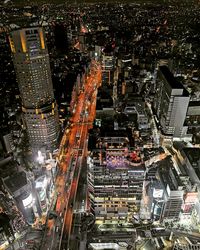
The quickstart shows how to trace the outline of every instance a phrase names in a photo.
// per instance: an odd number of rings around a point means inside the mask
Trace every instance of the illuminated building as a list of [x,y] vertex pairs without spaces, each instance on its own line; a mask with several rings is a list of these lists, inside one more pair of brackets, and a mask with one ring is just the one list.
[[105,249],[116,250],[114,249],[126,250],[127,248],[127,246],[128,244],[124,242],[116,243],[108,242],[110,243],[90,243],[89,245],[89,249],[92,250],[100,250]]
[[22,108],[32,150],[36,151],[42,148],[50,151],[56,148],[58,134],[59,130],[57,106],[54,98],[49,61],[49,57],[42,28],[36,27],[32,28],[29,28],[13,31],[10,37],[10,44],[18,83],[23,106]]
[[178,219],[180,214],[181,209],[183,204],[184,190],[184,186],[182,182],[175,169],[170,161],[170,159],[166,158],[165,160],[161,161],[159,166],[157,175],[159,176],[160,184],[161,184],[158,188],[154,188],[153,193],[153,210],[154,218],[158,217],[161,221],[165,219]]
[[144,129],[149,129],[149,122],[148,117],[145,110],[145,103],[138,98],[137,101],[132,101],[131,104],[132,106],[127,105],[125,109],[124,108],[124,113],[131,116],[135,115],[137,117],[138,129],[140,130]]
[[198,197],[198,192],[187,192],[184,198],[184,203],[182,209],[184,214],[187,215],[185,214],[191,215],[193,209],[195,205],[197,205],[199,200]]
[[39,214],[40,216],[41,212],[40,207],[39,205],[33,189],[30,180],[28,180],[25,172],[21,171],[22,172],[16,172],[11,176],[6,177],[3,181],[4,184],[6,188],[14,199],[18,208],[22,213],[26,221],[30,224],[31,224],[35,221],[35,217]]
[[200,248],[199,244],[197,242],[196,244],[191,242],[187,237],[187,241],[186,239],[179,241],[181,240],[176,240],[174,244],[172,249],[175,250],[199,250]]
[[78,36],[79,45],[80,49],[80,51],[84,52],[86,48],[86,38],[84,34],[80,33]]
[[4,147],[6,152],[9,153],[13,152],[15,149],[14,143],[13,140],[11,133],[5,133],[7,134],[3,135],[3,141]]
[[115,57],[111,55],[103,55],[102,60],[102,83],[105,84],[109,84],[113,83],[114,72],[115,66]]
[[184,123],[189,102],[189,94],[183,86],[183,85],[176,80],[173,75],[166,66],[160,66],[159,69],[157,83],[157,89],[156,96],[154,102],[154,106],[164,135],[169,135],[175,137],[181,137],[186,135],[187,131],[187,127],[184,127]]
[[88,160],[88,185],[89,199],[91,211],[95,214],[96,219],[104,222],[115,221],[131,221],[133,215],[139,213],[142,196],[143,183],[145,171],[144,165],[140,162],[140,158],[136,152],[129,152],[127,147],[128,139],[124,137],[103,137],[100,141],[98,149],[92,151],[90,158]]
[[179,148],[177,152],[177,156],[179,160],[181,163],[181,168],[180,168],[182,177],[184,174],[186,183],[190,188],[185,197],[184,201],[183,210],[184,214],[189,214],[194,213],[196,216],[196,220],[197,224],[200,224],[200,208],[199,195],[200,173],[199,168],[200,170],[200,148],[189,147],[185,147],[181,148],[177,143],[175,144],[176,148],[180,147]]
[[200,170],[199,172],[200,164],[200,148],[186,147],[180,151],[180,152],[179,156],[182,163],[182,164],[186,166],[185,169],[185,170],[189,177],[190,175],[190,181],[191,181],[193,185],[198,184],[199,186],[200,182]]
[[38,199],[39,199],[42,211],[46,211],[47,209],[47,179],[45,175],[41,176],[35,180],[35,187],[38,195]]
[[193,101],[190,101],[189,104],[187,112],[186,120],[185,121],[185,125],[188,126],[188,134],[197,134],[196,139],[194,136],[194,142],[199,143],[200,141],[198,137],[198,131],[200,131],[200,102],[199,100],[195,101],[197,100]]

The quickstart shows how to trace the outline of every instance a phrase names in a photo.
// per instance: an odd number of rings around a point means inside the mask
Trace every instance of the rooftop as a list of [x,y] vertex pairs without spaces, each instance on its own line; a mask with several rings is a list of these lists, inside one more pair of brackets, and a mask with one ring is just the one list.
[[22,171],[17,173],[16,173],[9,178],[4,181],[6,185],[9,189],[12,192],[16,192],[14,191],[18,190],[27,184],[27,180],[26,173]]
[[200,101],[190,101],[189,103],[189,107],[191,107],[196,106],[196,107],[200,106]]
[[167,66],[164,65],[159,67],[160,71],[167,82],[168,82],[172,89],[177,89],[182,90],[182,91],[181,95],[184,97],[189,97],[189,93],[185,88],[173,75],[170,71]]
[[169,185],[171,191],[172,190],[177,190],[178,186],[181,186],[182,184],[178,175],[177,174],[175,169],[174,168],[173,163],[170,157],[166,157],[164,160],[160,161],[159,165],[160,165],[158,170],[159,172],[160,178],[161,178],[163,183],[166,189],[167,185]]
[[168,67],[164,65],[165,66],[160,66],[159,68],[162,74],[167,81],[173,89],[182,89],[184,88],[182,84],[178,81],[176,79],[170,71]]
[[197,167],[197,169],[199,164],[200,166],[200,148],[192,148],[186,147],[188,148],[184,148],[182,149],[185,154],[193,167]]

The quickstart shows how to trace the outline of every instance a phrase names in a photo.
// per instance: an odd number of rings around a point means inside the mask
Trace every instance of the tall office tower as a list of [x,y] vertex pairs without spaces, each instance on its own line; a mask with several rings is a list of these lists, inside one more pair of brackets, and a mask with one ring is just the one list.
[[32,27],[14,31],[10,35],[10,44],[13,55],[13,60],[22,101],[24,117],[27,128],[30,144],[33,152],[42,149],[50,151],[56,148],[57,140],[59,129],[57,106],[54,97],[50,68],[49,57],[42,28],[38,27]]
[[165,135],[169,135],[175,137],[180,137],[184,136],[187,132],[187,127],[184,127],[184,123],[189,102],[189,94],[186,90],[181,83],[176,80],[173,75],[166,66],[160,66],[159,68],[157,82],[156,96],[154,102],[154,107],[162,128],[162,130]]

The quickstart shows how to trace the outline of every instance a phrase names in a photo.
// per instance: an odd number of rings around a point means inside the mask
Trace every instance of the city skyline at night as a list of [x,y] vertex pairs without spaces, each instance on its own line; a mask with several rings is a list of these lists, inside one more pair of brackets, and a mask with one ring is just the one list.
[[198,1],[148,1],[106,2],[82,1],[23,2],[3,1],[0,5],[0,118],[0,249],[33,250],[82,250],[111,249],[115,250],[200,249],[200,80],[200,47],[199,20],[200,6]]

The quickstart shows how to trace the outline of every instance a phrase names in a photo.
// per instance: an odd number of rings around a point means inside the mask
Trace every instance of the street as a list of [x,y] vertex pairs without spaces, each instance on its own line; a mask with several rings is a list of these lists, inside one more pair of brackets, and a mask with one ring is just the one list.
[[[97,87],[99,87],[101,83],[101,66],[96,62],[92,60],[91,67],[91,71],[85,82],[84,91],[81,91],[78,97],[73,114],[71,118],[71,127],[66,129],[67,130],[62,139],[58,156],[60,167],[56,179],[56,192],[57,198],[55,207],[55,211],[57,215],[51,227],[48,226],[48,218],[45,231],[40,250],[41,249],[67,249],[70,243],[71,230],[73,233],[73,211],[77,209],[81,209],[82,204],[77,204],[80,202],[76,201],[76,197],[80,174],[83,166],[86,166],[87,148],[88,131],[92,126],[96,113],[96,105]],[[85,198],[83,193],[77,198],[84,200]]]

